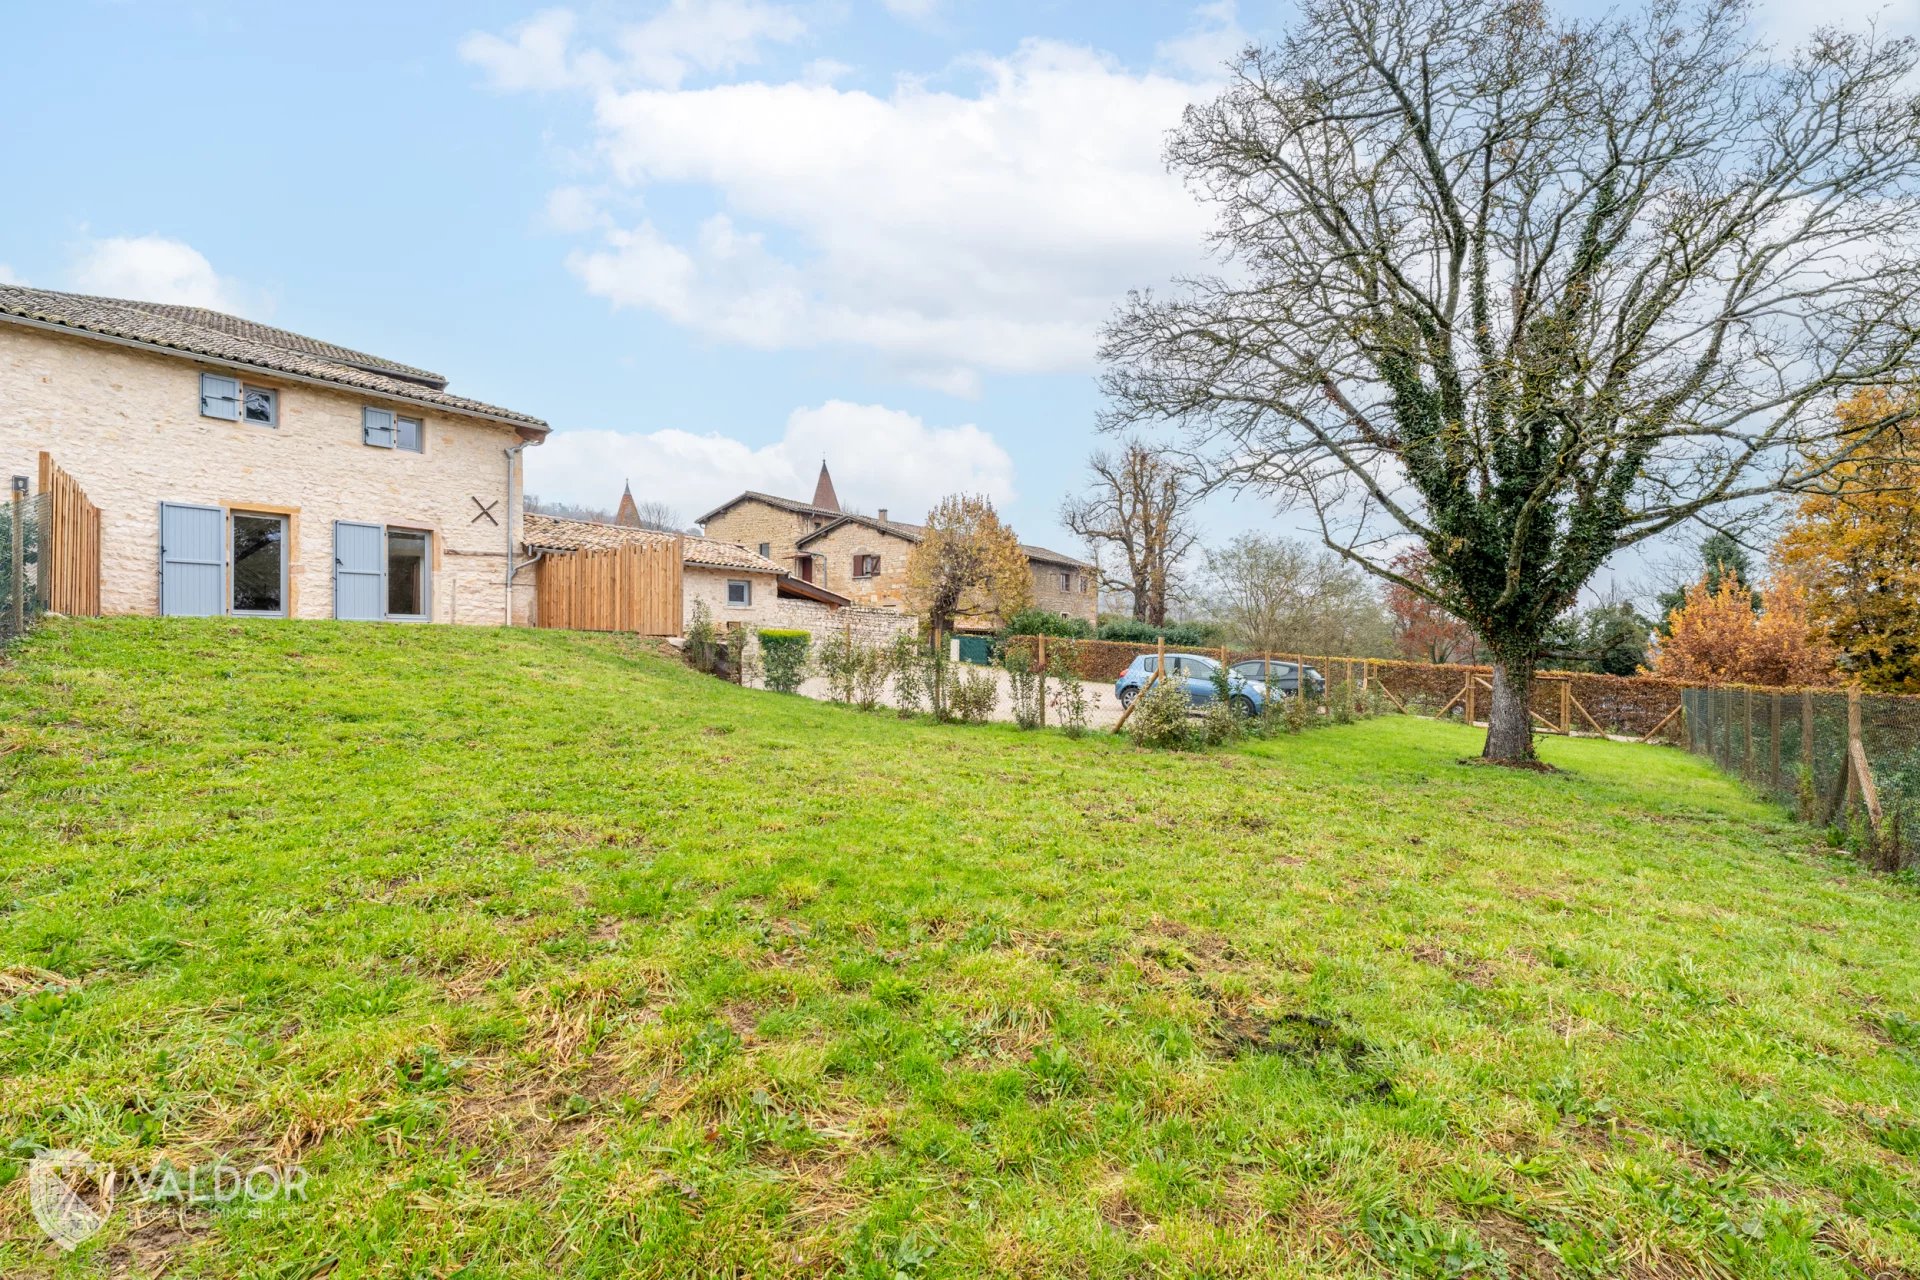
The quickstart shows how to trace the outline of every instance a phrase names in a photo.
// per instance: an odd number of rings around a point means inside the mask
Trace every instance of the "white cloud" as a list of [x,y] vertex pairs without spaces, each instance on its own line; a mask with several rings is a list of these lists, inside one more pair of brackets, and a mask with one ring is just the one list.
[[1218,74],[1225,63],[1239,54],[1249,41],[1249,35],[1237,22],[1237,0],[1211,0],[1195,10],[1195,21],[1181,36],[1163,42],[1156,47],[1156,55],[1161,62],[1199,77],[1208,77]]
[[550,91],[573,88],[601,89],[628,82],[676,88],[692,73],[726,73],[758,61],[766,44],[795,42],[807,33],[806,21],[793,9],[761,0],[672,0],[648,18],[621,26],[610,35],[614,52],[574,48],[579,18],[571,9],[547,9],[511,29],[507,37],[481,32],[470,33],[458,46],[462,58],[486,71],[490,85],[502,91]]
[[72,287],[79,292],[147,301],[191,305],[232,312],[244,309],[241,290],[233,281],[218,275],[206,257],[184,242],[156,235],[97,238],[83,246],[70,272]]
[[544,212],[546,224],[555,231],[565,234],[577,234],[611,225],[611,220],[602,210],[595,194],[578,186],[563,186],[550,192]]
[[932,428],[917,416],[887,407],[835,400],[791,413],[779,440],[757,447],[727,436],[670,429],[641,434],[589,429],[557,432],[528,456],[528,490],[545,499],[611,507],[623,482],[630,482],[637,496],[668,501],[688,521],[746,489],[805,497],[811,494],[821,460],[828,461],[843,506],[870,512],[885,506],[894,518],[917,521],[941,496],[958,491],[985,493],[1003,506],[1015,499],[1012,459],[991,435],[973,424]]
[[596,245],[571,254],[568,265],[591,292],[617,304],[654,310],[706,336],[764,349],[840,345],[877,350],[908,376],[927,384],[977,389],[978,371],[1083,371],[1092,365],[1096,329],[1128,287],[1150,285],[1198,263],[1208,215],[1163,168],[1164,134],[1205,87],[1185,78],[1128,71],[1091,49],[1030,40],[1008,57],[973,60],[970,91],[946,91],[903,80],[886,96],[819,83],[737,83],[686,91],[653,89],[601,93],[595,102],[601,149],[612,183],[634,191],[674,185],[706,190],[720,209],[678,237],[654,221],[607,230]]
[[21,284],[25,283],[12,269],[7,263],[0,263],[0,284]]

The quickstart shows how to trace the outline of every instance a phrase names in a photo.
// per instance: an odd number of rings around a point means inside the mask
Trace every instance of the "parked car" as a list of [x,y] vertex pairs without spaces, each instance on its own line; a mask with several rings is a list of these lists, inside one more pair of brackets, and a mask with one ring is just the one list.
[[[1190,700],[1197,709],[1211,703],[1216,695],[1214,676],[1220,667],[1216,660],[1198,654],[1170,653],[1166,655],[1168,667],[1166,679],[1183,684]],[[1158,660],[1157,654],[1137,656],[1115,683],[1115,694],[1123,707],[1129,706],[1153,676]],[[1268,686],[1228,671],[1228,696],[1233,709],[1243,715],[1251,716],[1258,713],[1269,695]]]
[[[1235,674],[1283,695],[1291,696],[1299,692],[1300,664],[1274,659],[1251,659],[1234,664],[1231,669]],[[1325,680],[1317,670],[1309,666],[1304,668],[1308,694],[1315,696],[1324,693]]]

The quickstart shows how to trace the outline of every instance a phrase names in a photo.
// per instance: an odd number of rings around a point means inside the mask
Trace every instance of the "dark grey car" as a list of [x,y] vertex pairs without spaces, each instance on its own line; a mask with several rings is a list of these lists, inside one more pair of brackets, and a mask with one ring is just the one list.
[[[1283,695],[1295,695],[1299,690],[1299,663],[1276,659],[1252,659],[1233,664],[1231,671],[1249,681],[1265,684],[1269,688]],[[1317,670],[1309,666],[1305,670],[1308,693],[1316,697],[1324,692],[1325,680]]]

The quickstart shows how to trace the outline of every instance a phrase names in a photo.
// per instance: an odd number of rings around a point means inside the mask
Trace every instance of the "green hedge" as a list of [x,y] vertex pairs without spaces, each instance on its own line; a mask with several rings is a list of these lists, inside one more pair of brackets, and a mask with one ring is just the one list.
[[767,688],[782,693],[796,692],[806,673],[811,634],[805,630],[768,628],[758,631]]

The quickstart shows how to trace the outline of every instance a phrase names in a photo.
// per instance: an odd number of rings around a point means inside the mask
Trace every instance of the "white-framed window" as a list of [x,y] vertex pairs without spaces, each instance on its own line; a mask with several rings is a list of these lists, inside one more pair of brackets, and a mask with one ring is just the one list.
[[771,550],[771,544],[768,542],[759,542],[757,550],[759,555],[763,558],[770,558]]
[[424,422],[417,417],[397,416],[395,420],[395,449],[419,453],[423,452]]
[[752,585],[750,580],[728,580],[727,585],[727,604],[731,607],[749,607],[752,602]]
[[201,373],[201,415],[222,420],[246,422],[255,425],[274,427],[278,425],[278,392],[274,389],[245,383],[231,377],[209,373]]
[[1060,573],[1060,587],[1062,591],[1072,591],[1072,576],[1071,572],[1064,571]]

